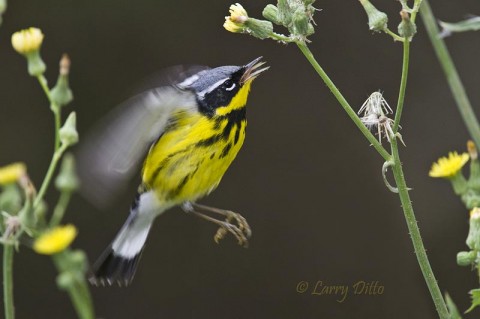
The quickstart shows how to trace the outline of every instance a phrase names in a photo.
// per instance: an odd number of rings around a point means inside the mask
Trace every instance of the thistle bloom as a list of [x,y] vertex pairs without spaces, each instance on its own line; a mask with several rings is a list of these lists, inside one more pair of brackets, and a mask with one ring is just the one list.
[[230,11],[230,16],[226,16],[225,19],[224,28],[228,31],[235,33],[239,33],[244,31],[245,29],[244,23],[248,20],[248,15],[245,9],[238,3],[235,4],[230,6],[229,13]]
[[0,168],[0,185],[4,185],[14,183],[18,181],[21,177],[25,176],[26,172],[26,167],[24,163],[17,162],[19,163],[14,163]]
[[12,36],[11,40],[13,48],[19,53],[24,55],[30,53],[34,52],[39,50],[44,39],[44,35],[40,29],[32,27],[16,32]]
[[461,169],[466,163],[469,159],[469,154],[465,153],[459,155],[457,152],[449,152],[448,158],[444,157],[440,158],[437,162],[433,163],[432,167],[429,173],[429,177],[453,178]]
[[70,225],[60,226],[56,227],[46,232],[36,239],[33,246],[34,251],[40,254],[49,255],[55,254],[60,252],[64,250],[72,243],[75,238],[77,234],[77,230],[74,225],[68,224]]

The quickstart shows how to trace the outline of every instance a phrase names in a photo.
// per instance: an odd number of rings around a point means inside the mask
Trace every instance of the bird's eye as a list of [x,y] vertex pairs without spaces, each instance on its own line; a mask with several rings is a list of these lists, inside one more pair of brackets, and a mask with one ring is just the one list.
[[234,82],[230,80],[226,80],[224,83],[224,86],[227,91],[230,91],[234,89],[235,87],[235,83],[232,83]]

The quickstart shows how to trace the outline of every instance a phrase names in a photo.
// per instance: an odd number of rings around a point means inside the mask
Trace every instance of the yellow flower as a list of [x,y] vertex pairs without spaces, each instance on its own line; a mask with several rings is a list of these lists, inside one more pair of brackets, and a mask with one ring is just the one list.
[[37,253],[41,254],[50,255],[58,253],[62,251],[68,247],[72,243],[75,238],[77,234],[77,230],[74,225],[69,224],[69,225],[55,227],[55,228],[46,232],[36,239],[34,243],[33,248]]
[[238,3],[237,4],[231,5],[229,9],[230,15],[225,17],[225,21],[224,25],[223,25],[226,30],[234,33],[238,33],[243,32],[245,28],[244,25],[248,18],[248,15],[245,9]]
[[456,175],[461,169],[469,159],[469,156],[466,152],[460,155],[456,152],[450,152],[448,157],[443,157],[439,159],[436,163],[433,163],[432,167],[429,173],[429,177],[437,177],[450,178]]
[[12,35],[11,42],[13,47],[18,53],[22,54],[26,54],[37,51],[39,50],[43,41],[44,35],[40,29],[32,27],[16,32]]
[[0,185],[4,185],[14,183],[20,179],[20,178],[26,174],[26,167],[24,163],[17,162],[0,168]]

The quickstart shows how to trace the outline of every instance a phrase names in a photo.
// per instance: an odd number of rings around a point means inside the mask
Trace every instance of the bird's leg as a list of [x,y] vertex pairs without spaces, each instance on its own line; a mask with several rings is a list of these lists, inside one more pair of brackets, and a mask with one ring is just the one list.
[[[248,247],[248,239],[251,235],[251,230],[245,218],[239,214],[231,211],[216,208],[189,202],[187,202],[182,205],[183,210],[188,213],[192,213],[204,219],[214,223],[220,226],[214,237],[215,242],[218,243],[229,232],[235,236],[240,246]],[[221,220],[211,217],[201,211],[213,213],[225,216],[225,220]]]

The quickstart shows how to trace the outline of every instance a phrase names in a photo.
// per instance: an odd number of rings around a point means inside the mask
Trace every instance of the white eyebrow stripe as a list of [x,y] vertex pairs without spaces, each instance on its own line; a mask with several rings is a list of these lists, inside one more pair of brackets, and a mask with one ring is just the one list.
[[225,78],[218,81],[212,85],[210,86],[206,89],[198,93],[198,94],[200,97],[204,97],[205,95],[206,94],[211,92],[212,91],[224,82],[230,78]]

